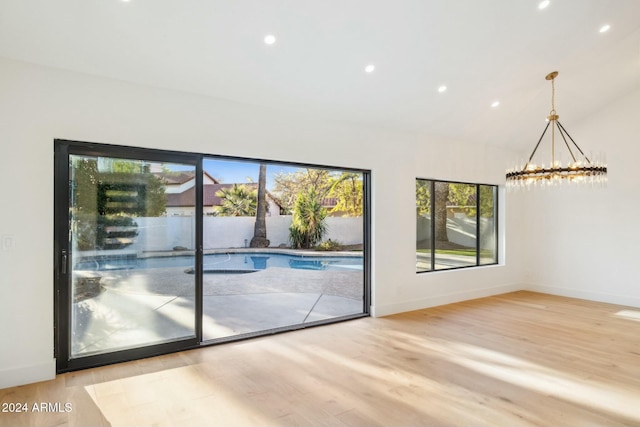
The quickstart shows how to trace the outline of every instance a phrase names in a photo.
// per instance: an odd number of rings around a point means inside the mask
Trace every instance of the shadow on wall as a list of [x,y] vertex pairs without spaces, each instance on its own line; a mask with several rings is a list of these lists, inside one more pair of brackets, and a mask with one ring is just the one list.
[[[475,247],[476,243],[476,222],[475,218],[461,217],[457,217],[447,219],[447,236],[450,242],[467,247]],[[492,249],[495,244],[493,237],[494,229],[494,224],[493,220],[485,218],[480,218],[480,232],[482,237],[480,244],[480,249]],[[421,241],[429,239],[431,231],[431,219],[427,216],[419,216],[417,219],[417,241]]]

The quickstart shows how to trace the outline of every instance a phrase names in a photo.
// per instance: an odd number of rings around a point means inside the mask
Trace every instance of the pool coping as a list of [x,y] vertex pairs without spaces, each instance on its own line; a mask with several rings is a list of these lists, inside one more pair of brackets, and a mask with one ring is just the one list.
[[[277,254],[290,255],[304,257],[363,257],[363,251],[326,251],[304,250],[285,248],[223,248],[219,249],[204,249],[203,255],[217,254],[254,253],[279,255]],[[196,251],[190,250],[185,250],[181,251],[144,251],[137,256],[140,258],[167,257],[171,257],[189,255],[194,255]]]

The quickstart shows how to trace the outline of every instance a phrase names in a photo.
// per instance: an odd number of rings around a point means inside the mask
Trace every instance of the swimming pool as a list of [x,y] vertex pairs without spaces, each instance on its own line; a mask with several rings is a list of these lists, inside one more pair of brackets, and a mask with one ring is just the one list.
[[[255,271],[274,267],[309,270],[335,270],[350,271],[363,269],[363,259],[361,255],[347,256],[299,255],[269,252],[230,252],[226,253],[204,254],[203,259],[203,269],[205,273],[220,273],[225,271],[238,273]],[[174,256],[139,258],[133,254],[125,255],[102,255],[81,259],[74,265],[74,270],[90,270],[95,271],[125,269],[140,269],[178,267],[194,267],[194,256]]]

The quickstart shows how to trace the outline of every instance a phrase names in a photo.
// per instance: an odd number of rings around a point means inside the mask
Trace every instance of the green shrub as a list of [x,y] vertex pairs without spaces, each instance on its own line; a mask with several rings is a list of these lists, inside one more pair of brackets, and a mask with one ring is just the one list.
[[290,227],[290,238],[293,248],[300,249],[310,249],[320,242],[327,230],[326,221],[326,209],[322,206],[317,193],[312,187],[305,192],[299,193],[294,206],[292,224]]
[[328,241],[324,241],[319,244],[315,247],[316,250],[321,251],[338,251],[343,250],[343,244],[338,241],[333,241],[330,239],[326,240]]

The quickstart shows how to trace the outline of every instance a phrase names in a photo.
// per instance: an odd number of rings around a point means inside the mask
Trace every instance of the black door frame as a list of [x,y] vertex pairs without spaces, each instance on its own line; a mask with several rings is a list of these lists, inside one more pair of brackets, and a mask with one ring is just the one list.
[[[54,329],[56,368],[58,373],[108,364],[127,361],[194,348],[202,341],[202,184],[203,180],[201,156],[197,154],[90,143],[56,139],[54,145],[55,178],[54,183],[54,280],[55,316]],[[196,170],[195,240],[196,244],[195,259],[196,272],[195,277],[194,337],[189,337],[168,342],[76,358],[70,358],[71,328],[71,278],[69,238],[69,155],[104,156],[127,159],[179,163],[193,165]]]
[[[371,300],[371,171],[352,168],[228,156],[183,152],[59,139],[54,139],[54,351],[57,373],[66,372],[133,360],[206,346],[271,334],[324,325],[369,316]],[[360,172],[363,176],[363,308],[362,313],[267,330],[215,340],[203,341],[203,188],[203,162],[204,158],[213,158],[273,164],[283,164],[304,167]],[[196,245],[195,268],[196,291],[195,304],[195,337],[152,345],[71,359],[69,352],[71,336],[70,320],[71,312],[70,305],[71,287],[69,261],[69,154],[98,156],[105,156],[128,159],[190,164],[196,166],[196,178],[195,239]]]

